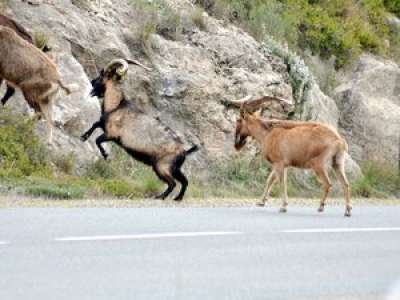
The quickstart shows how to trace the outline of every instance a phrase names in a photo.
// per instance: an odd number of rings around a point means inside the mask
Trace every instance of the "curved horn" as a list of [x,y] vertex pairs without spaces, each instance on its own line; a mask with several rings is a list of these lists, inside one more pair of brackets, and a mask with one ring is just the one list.
[[246,109],[250,111],[254,111],[258,109],[259,107],[265,103],[271,102],[275,101],[281,104],[283,109],[286,110],[288,106],[292,106],[293,104],[287,100],[279,97],[265,95],[265,96],[251,100],[245,103],[246,107]]
[[127,61],[123,59],[114,59],[106,66],[104,70],[107,72],[110,68],[117,64],[121,65],[121,67],[116,71],[120,74],[118,75],[125,75],[128,70],[129,66]]
[[243,108],[243,107],[247,102],[251,100],[253,96],[251,95],[249,95],[241,99],[237,100],[225,100],[226,103],[235,107],[239,108]]
[[135,60],[127,59],[125,60],[129,63],[127,64],[132,64],[137,65],[148,71],[152,71],[152,69],[145,66],[139,62]]
[[272,102],[275,101],[281,104],[283,109],[288,112],[288,107],[292,107],[293,105],[291,102],[285,99],[273,96],[271,96],[265,95],[261,97],[255,98],[251,95],[250,95],[238,100],[226,100],[226,103],[233,106],[249,112],[253,112],[260,108],[264,103]]

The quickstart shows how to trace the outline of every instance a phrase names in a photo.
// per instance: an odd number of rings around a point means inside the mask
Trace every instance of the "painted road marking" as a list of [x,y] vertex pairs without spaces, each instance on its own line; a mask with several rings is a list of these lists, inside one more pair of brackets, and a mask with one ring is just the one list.
[[10,242],[4,241],[0,241],[0,245],[8,245],[9,243]]
[[331,228],[309,229],[305,229],[289,230],[285,230],[281,232],[288,233],[343,233],[364,232],[393,232],[400,231],[400,227],[379,227],[375,228]]
[[175,233],[162,233],[144,234],[122,235],[93,236],[68,237],[58,238],[54,239],[57,241],[99,241],[120,240],[132,240],[149,239],[172,238],[200,237],[207,236],[220,236],[233,235],[237,235],[244,234],[241,232],[177,232]]

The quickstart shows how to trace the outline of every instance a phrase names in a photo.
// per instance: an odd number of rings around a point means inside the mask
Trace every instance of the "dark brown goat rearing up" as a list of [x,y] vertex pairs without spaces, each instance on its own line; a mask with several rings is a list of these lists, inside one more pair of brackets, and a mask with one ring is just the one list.
[[96,138],[96,143],[104,158],[107,159],[107,154],[102,144],[109,141],[113,141],[124,149],[130,155],[135,159],[152,167],[158,177],[168,185],[167,190],[156,198],[164,199],[172,192],[176,185],[176,181],[180,182],[182,186],[180,193],[175,198],[175,200],[182,200],[188,185],[188,181],[182,172],[181,168],[188,154],[190,154],[198,150],[198,146],[193,146],[189,150],[185,150],[183,142],[180,139],[171,129],[163,124],[159,119],[147,115],[130,102],[125,99],[122,91],[120,82],[127,73],[128,69],[128,61],[119,59],[111,62],[101,73],[99,77],[92,81],[93,90],[91,94],[100,98],[104,98],[101,119],[92,126],[82,137],[83,141],[87,140],[96,128],[102,128],[105,133]]
[[262,120],[254,111],[261,105],[269,104],[274,101],[286,105],[285,100],[268,96],[253,100],[248,99],[231,102],[240,107],[240,116],[237,121],[235,137],[235,147],[238,151],[244,146],[248,137],[254,138],[260,146],[263,157],[272,164],[273,169],[267,180],[265,191],[262,199],[257,205],[264,206],[269,197],[270,192],[275,181],[279,180],[283,183],[284,191],[281,212],[286,212],[288,203],[287,190],[287,168],[292,167],[314,170],[324,187],[324,193],[320,203],[319,212],[324,211],[325,202],[332,185],[328,175],[328,167],[333,167],[334,171],[344,190],[346,205],[345,216],[351,216],[350,193],[350,188],[344,171],[345,153],[349,150],[346,141],[339,135],[335,129],[322,123],[279,120]]

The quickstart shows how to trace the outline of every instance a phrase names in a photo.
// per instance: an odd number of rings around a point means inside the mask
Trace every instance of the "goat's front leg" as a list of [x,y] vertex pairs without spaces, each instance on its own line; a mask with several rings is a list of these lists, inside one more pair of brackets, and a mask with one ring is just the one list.
[[[12,87],[8,85],[7,84],[7,89],[5,94],[3,98],[1,100],[3,106],[5,105],[10,98],[14,95],[15,91],[16,90]],[[1,85],[1,81],[0,83]]]
[[102,128],[103,126],[103,122],[104,121],[100,120],[96,122],[95,122],[89,130],[84,133],[81,137],[81,141],[83,142],[87,141],[87,140],[93,133],[97,128]]
[[108,156],[107,152],[105,150],[102,145],[103,143],[111,141],[111,139],[107,138],[105,134],[101,134],[96,140],[96,144],[100,151],[104,159],[107,160]]
[[268,177],[264,193],[261,200],[255,204],[258,206],[263,207],[268,199],[273,186],[277,179],[276,173],[273,169]]

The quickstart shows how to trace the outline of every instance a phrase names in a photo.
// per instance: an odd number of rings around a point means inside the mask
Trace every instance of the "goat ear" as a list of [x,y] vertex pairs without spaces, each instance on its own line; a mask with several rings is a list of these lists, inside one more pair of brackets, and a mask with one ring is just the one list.
[[240,117],[242,117],[242,119],[245,115],[245,107],[243,102],[240,106]]

